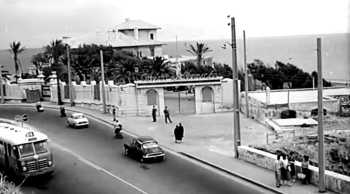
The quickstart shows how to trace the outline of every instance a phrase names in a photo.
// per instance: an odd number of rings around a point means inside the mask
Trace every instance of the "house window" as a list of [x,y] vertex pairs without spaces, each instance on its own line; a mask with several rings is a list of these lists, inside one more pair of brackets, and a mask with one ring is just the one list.
[[151,49],[150,47],[151,56],[154,57],[155,55],[155,48],[153,46]]
[[213,94],[212,89],[209,87],[204,87],[202,90],[202,94],[203,102],[212,102],[213,100],[213,96],[212,96]]
[[150,91],[149,89],[146,93],[147,97],[147,105],[157,105],[157,99],[158,95],[157,91],[156,91],[152,89]]
[[154,34],[152,33],[150,33],[150,39],[153,40],[154,40]]

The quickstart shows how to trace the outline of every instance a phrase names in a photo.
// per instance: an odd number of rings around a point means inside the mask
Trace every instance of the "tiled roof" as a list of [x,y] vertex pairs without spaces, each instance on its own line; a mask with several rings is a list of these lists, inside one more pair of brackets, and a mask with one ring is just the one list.
[[152,24],[150,24],[141,20],[134,20],[126,19],[124,22],[116,26],[116,29],[120,30],[135,29],[133,28],[144,29],[159,29],[161,28]]

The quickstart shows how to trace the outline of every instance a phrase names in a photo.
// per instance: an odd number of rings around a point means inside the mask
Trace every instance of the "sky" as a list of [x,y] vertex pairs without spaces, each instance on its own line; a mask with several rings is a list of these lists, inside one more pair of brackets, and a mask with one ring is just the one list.
[[158,39],[164,41],[175,41],[176,37],[180,40],[230,39],[230,28],[227,24],[229,20],[228,15],[235,17],[237,36],[241,36],[242,29],[246,31],[247,37],[280,36],[307,34],[350,33],[350,0],[214,0],[139,0],[0,0],[0,49],[7,49],[11,41],[21,41],[26,48],[35,48],[44,46],[52,40],[67,36],[78,36],[83,34],[111,29],[116,25],[122,23],[126,18],[135,19],[140,19],[160,27]]

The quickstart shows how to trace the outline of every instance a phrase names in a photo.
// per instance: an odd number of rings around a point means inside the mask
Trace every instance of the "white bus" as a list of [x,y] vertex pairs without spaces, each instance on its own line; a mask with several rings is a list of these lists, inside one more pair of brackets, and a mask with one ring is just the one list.
[[46,174],[51,174],[54,170],[54,166],[52,154],[48,146],[48,137],[44,134],[38,131],[33,130],[20,127],[11,124],[5,123],[0,123],[0,168],[4,171],[13,174],[17,176],[34,176]]

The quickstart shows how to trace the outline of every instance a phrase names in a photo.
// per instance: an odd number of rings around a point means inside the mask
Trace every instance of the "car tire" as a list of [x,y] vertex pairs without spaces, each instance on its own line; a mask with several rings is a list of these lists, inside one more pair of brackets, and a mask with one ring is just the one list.
[[144,161],[145,161],[143,157],[140,158],[140,163],[144,163]]
[[127,156],[128,156],[128,149],[126,148],[124,148],[124,155]]

